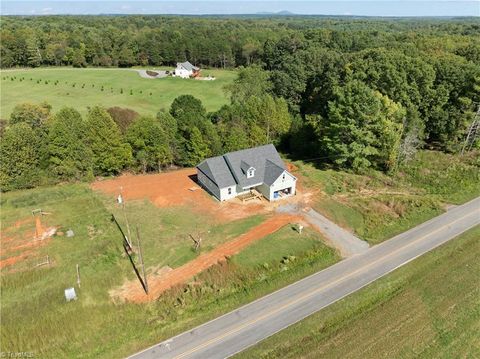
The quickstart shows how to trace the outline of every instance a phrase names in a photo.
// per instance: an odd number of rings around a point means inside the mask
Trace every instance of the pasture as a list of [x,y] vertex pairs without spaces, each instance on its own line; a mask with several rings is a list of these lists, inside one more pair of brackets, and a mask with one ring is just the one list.
[[213,81],[207,81],[169,77],[165,78],[151,79],[142,78],[135,69],[91,68],[81,69],[61,67],[63,68],[47,68],[4,70],[0,71],[1,87],[0,118],[7,119],[15,105],[25,102],[38,103],[45,101],[53,106],[53,112],[64,106],[70,106],[85,114],[89,106],[100,105],[107,108],[114,106],[131,108],[143,115],[154,115],[161,108],[167,109],[175,98],[181,95],[190,94],[200,99],[207,110],[212,111],[218,110],[221,106],[228,103],[228,98],[222,87],[232,82],[236,75],[236,71],[222,70],[202,70],[202,76],[212,75],[217,79]]

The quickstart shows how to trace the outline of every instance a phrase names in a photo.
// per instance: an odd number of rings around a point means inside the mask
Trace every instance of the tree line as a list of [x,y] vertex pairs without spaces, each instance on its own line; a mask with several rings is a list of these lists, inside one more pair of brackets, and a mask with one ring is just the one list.
[[[32,187],[42,178],[58,180],[89,178],[93,176],[116,174],[126,169],[137,171],[156,171],[171,165],[193,166],[206,157],[267,143],[274,143],[291,156],[299,158],[322,158],[322,162],[347,170],[362,171],[370,169],[394,171],[402,161],[408,160],[418,149],[425,148],[454,152],[460,148],[480,102],[480,27],[477,21],[402,20],[390,21],[294,18],[290,19],[134,17],[97,17],[9,18],[3,31],[19,32],[38,27],[37,38],[66,28],[79,39],[92,38],[112,27],[120,34],[124,33],[118,26],[129,24],[125,31],[176,31],[181,35],[183,30],[201,28],[207,33],[216,29],[216,35],[229,46],[237,46],[235,34],[239,31],[253,38],[259,36],[256,49],[248,57],[235,55],[231,64],[249,64],[239,68],[237,79],[225,89],[230,95],[231,103],[212,113],[207,113],[199,100],[189,96],[178,96],[168,110],[160,110],[156,117],[140,116],[131,110],[119,108],[91,108],[84,120],[75,109],[63,109],[53,115],[48,105],[21,105],[13,111],[2,139],[2,150],[1,179],[3,189]],[[171,46],[181,49],[181,55],[190,58],[193,53],[178,43]],[[40,55],[47,44],[55,43],[55,39],[46,39],[38,48]],[[198,46],[213,46],[216,36],[211,41],[201,41]],[[26,59],[29,55],[26,47],[20,47],[19,53]],[[135,55],[148,49],[136,43]],[[75,32],[75,23],[83,30]],[[208,56],[216,53],[205,51]]]
[[360,19],[305,16],[282,17],[260,16],[255,17],[149,16],[130,15],[126,16],[1,16],[1,67],[28,66],[32,67],[70,65],[78,67],[89,66],[115,66],[126,67],[135,65],[146,66],[174,65],[178,61],[188,60],[197,65],[211,67],[235,67],[261,63],[265,55],[267,41],[274,42],[282,37],[296,34],[319,43],[324,47],[348,52],[383,46],[408,48],[407,44],[416,47],[430,47],[432,41],[438,41],[435,47],[445,48],[474,60],[479,60],[478,40],[473,45],[470,40],[479,34],[480,27],[476,18],[443,20],[433,19],[416,20],[412,19]]
[[227,152],[273,142],[278,144],[290,128],[291,118],[286,101],[265,93],[258,96],[241,97],[236,95],[248,84],[240,80],[231,85],[232,105],[224,106],[219,112],[207,113],[200,100],[190,95],[181,95],[175,99],[168,110],[162,109],[154,116],[141,116],[133,110],[117,107],[107,109],[97,106],[89,108],[86,116],[82,117],[76,109],[65,107],[54,113],[47,103],[37,104],[23,103],[15,107],[1,136],[0,154],[2,158],[0,165],[0,184],[2,191],[27,188],[64,181],[92,180],[96,176],[116,175],[125,170],[136,172],[160,171],[173,165],[184,166],[194,166],[207,157],[219,155]]

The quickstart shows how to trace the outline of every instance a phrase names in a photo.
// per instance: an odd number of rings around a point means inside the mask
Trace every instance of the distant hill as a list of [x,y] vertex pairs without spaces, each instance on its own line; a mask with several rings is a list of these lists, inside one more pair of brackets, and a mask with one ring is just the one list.
[[283,11],[273,12],[257,12],[256,15],[281,15],[285,16],[292,15],[296,15],[296,14],[287,10],[281,10]]

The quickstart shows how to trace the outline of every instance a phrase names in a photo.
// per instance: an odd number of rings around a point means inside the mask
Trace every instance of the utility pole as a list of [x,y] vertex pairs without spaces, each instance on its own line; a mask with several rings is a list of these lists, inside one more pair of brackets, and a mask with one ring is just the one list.
[[148,293],[148,289],[147,278],[146,274],[145,269],[143,258],[142,251],[140,243],[140,237],[138,227],[137,225],[136,230],[137,243],[138,249],[138,253],[140,262],[142,269],[142,273],[144,284],[144,288],[147,295]]
[[131,233],[127,216],[126,211],[125,205],[125,201],[123,197],[123,187],[120,187],[120,194],[118,198],[118,201],[122,206],[124,217],[126,224],[127,228],[127,232],[128,236],[124,236],[127,238],[125,238],[128,246],[130,250],[132,250]]

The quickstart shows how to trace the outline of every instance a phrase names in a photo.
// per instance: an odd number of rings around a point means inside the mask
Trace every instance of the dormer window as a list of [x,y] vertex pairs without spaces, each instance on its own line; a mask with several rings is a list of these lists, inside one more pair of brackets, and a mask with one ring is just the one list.
[[252,167],[248,169],[247,174],[247,178],[251,178],[254,177],[255,169]]

